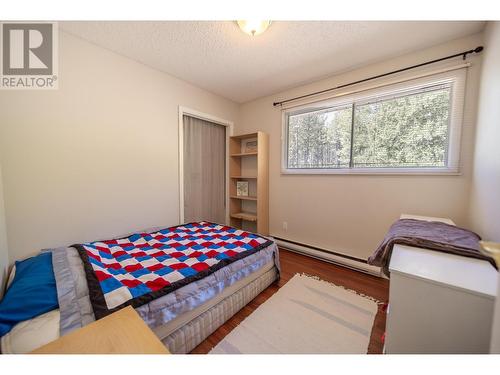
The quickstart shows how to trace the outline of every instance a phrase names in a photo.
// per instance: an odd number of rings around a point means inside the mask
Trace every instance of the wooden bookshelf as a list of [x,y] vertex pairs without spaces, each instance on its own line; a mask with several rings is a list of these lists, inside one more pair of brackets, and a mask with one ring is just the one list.
[[[230,194],[230,225],[242,229],[256,232],[265,235],[269,235],[269,212],[268,181],[269,139],[267,134],[259,131],[255,133],[245,134],[230,137],[229,152],[230,156],[229,165],[230,185],[229,196]],[[236,187],[238,181],[247,181],[249,184],[249,196],[238,196]],[[257,150],[247,151],[244,144],[249,141],[257,141]]]
[[234,199],[249,200],[253,201],[257,201],[257,197],[251,196],[231,196],[230,198]]
[[249,221],[253,222],[257,222],[257,215],[249,213],[239,212],[241,213],[237,213],[231,214],[231,216],[233,219]]
[[250,156],[254,156],[258,154],[258,152],[244,152],[242,153],[235,153],[230,155],[233,157],[239,157]]

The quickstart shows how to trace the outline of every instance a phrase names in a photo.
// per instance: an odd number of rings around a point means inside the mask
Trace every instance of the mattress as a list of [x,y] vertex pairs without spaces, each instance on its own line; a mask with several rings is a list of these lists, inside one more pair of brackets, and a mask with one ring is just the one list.
[[[176,332],[180,332],[186,324],[194,321],[208,312],[229,297],[253,283],[254,287],[247,290],[256,291],[255,285],[262,287],[265,283],[255,281],[261,279],[268,284],[277,278],[279,266],[276,243],[264,249],[228,265],[201,280],[194,282],[138,308],[136,310],[160,339],[170,342],[172,352],[179,352],[176,347],[188,348],[193,341],[190,337],[183,335],[185,342],[180,344]],[[60,308],[27,321],[19,323],[7,334],[1,338],[2,353],[27,353],[59,337],[94,321],[81,260],[74,248],[61,248],[53,250],[53,262],[57,285]],[[211,325],[209,330],[201,332],[188,331],[195,337],[205,339],[203,332],[214,331],[218,326]],[[244,294],[248,299],[252,294],[248,292]],[[171,334],[178,339],[172,341]],[[237,304],[227,311],[236,309]]]
[[163,339],[184,325],[205,312],[220,302],[241,289],[275,268],[273,263],[267,263],[258,270],[223,290],[213,298],[204,303],[196,308],[185,313],[172,320],[167,323],[154,328],[153,331],[160,339]]
[[171,353],[180,354],[188,353],[192,350],[241,309],[256,297],[279,277],[277,269],[274,267],[253,281],[227,297],[209,309],[185,324],[162,340]]

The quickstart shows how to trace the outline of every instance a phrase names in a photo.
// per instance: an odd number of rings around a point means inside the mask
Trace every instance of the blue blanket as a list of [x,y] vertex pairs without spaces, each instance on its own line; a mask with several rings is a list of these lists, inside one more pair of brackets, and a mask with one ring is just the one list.
[[14,279],[0,303],[0,337],[6,334],[18,323],[35,317],[58,308],[58,303],[56,285],[52,264],[52,253],[48,252],[15,263],[16,270]]

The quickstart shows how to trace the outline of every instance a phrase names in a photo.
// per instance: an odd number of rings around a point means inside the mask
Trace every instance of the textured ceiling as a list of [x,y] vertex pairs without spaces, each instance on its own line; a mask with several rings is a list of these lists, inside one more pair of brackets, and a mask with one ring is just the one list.
[[439,22],[431,21],[394,22],[338,21],[274,21],[265,33],[255,37],[250,37],[239,30],[235,22],[227,21],[103,22],[87,22],[61,22],[60,27],[66,31],[125,56],[172,75],[227,98],[240,103],[271,94],[304,83],[310,82],[343,71],[478,32],[484,27],[484,22],[460,21]]

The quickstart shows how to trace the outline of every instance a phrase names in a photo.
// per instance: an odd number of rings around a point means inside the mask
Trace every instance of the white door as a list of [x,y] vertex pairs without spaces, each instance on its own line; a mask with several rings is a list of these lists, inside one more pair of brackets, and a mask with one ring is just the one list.
[[187,115],[183,115],[183,168],[184,212],[184,222],[191,222],[203,220],[218,223],[225,223],[226,207],[226,126]]

